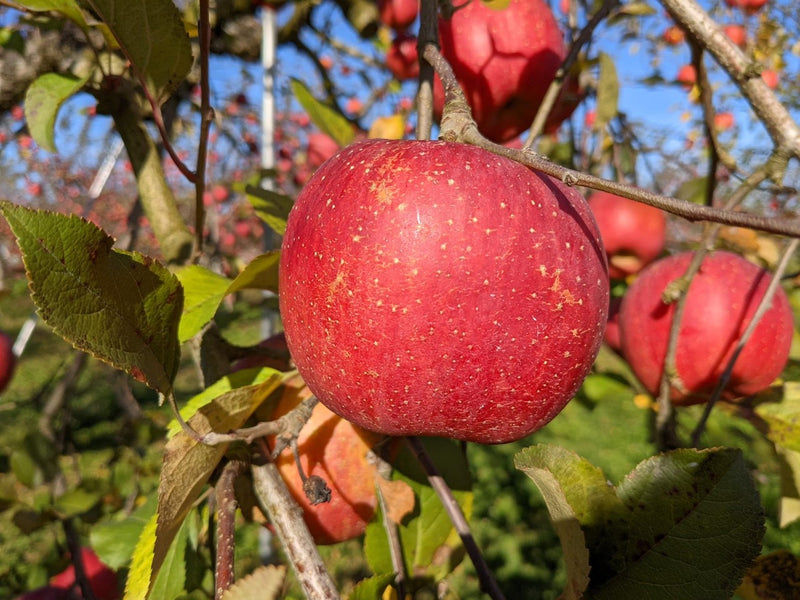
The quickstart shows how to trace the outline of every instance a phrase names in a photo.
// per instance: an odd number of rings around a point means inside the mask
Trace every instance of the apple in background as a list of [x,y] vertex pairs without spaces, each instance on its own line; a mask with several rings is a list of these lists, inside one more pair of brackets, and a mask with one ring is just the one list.
[[417,37],[409,34],[398,34],[392,42],[386,56],[386,64],[393,76],[399,80],[416,79],[419,75],[419,61],[417,45],[418,42]]
[[741,48],[745,48],[747,41],[747,32],[744,26],[731,24],[724,27],[723,30],[725,34],[733,43]]
[[779,76],[777,72],[770,69],[766,69],[761,72],[761,76],[766,85],[771,89],[776,89],[779,84]]
[[401,32],[408,28],[415,20],[419,11],[419,0],[378,0],[379,17],[382,23],[398,32]]
[[735,118],[732,112],[720,112],[715,114],[713,120],[715,129],[720,132],[725,131],[730,129],[734,126],[735,122]]
[[609,275],[611,279],[623,279],[638,272],[645,266],[657,258],[664,249],[666,234],[666,218],[664,212],[657,208],[626,198],[606,192],[600,191],[592,193],[588,201],[600,231],[604,246],[609,259]]
[[677,73],[676,80],[678,83],[682,84],[685,89],[690,90],[696,82],[697,76],[695,67],[689,63],[681,67]]
[[12,379],[16,365],[16,357],[13,352],[13,348],[14,342],[13,338],[4,332],[0,332],[0,392],[4,391]]
[[740,9],[747,14],[752,15],[762,9],[764,5],[766,5],[768,0],[724,0],[729,7]]
[[473,146],[438,141],[366,140],[351,145],[321,166],[300,194],[289,216],[281,254],[279,296],[287,342],[299,372],[320,401],[336,413],[367,430],[392,435],[438,436],[483,443],[502,443],[520,439],[548,423],[572,397],[590,369],[602,341],[610,301],[605,254],[591,211],[578,191],[512,161]]
[[672,25],[665,30],[662,35],[662,39],[669,45],[673,46],[677,45],[681,43],[685,40],[685,34],[683,30],[676,25]]
[[[84,547],[81,551],[81,559],[84,571],[89,582],[91,589],[97,600],[118,600],[121,596],[116,574],[111,568],[104,564],[90,548]],[[76,583],[74,566],[70,565],[65,570],[51,578],[50,586],[64,590],[70,590]],[[75,598],[82,598],[77,586],[73,592]],[[67,594],[69,598],[74,597]]]
[[312,169],[316,169],[329,158],[339,151],[340,147],[338,143],[331,137],[327,134],[320,132],[313,132],[308,135],[307,152],[307,160],[308,164]]
[[287,371],[291,370],[289,351],[286,342],[284,333],[282,332],[271,336],[257,344],[258,348],[251,354],[235,361],[231,366],[231,371],[237,371],[248,368],[261,367],[269,367],[281,371]]
[[[363,534],[376,509],[376,468],[368,459],[368,454],[383,437],[355,427],[318,402],[309,420],[303,427],[297,439],[300,460],[305,476],[320,476],[331,490],[330,501],[312,505],[303,490],[303,483],[291,448],[284,450],[275,461],[276,465],[290,492],[303,511],[304,519],[316,544],[333,544],[358,537]],[[311,393],[306,389],[298,394],[296,386],[292,393],[284,394],[271,417],[275,419],[285,414]],[[271,438],[268,445],[274,449],[275,439]]]
[[[769,283],[771,274],[736,254],[718,250],[705,258],[698,273],[690,284],[678,339],[676,368],[684,389],[672,389],[672,401],[678,405],[692,404],[706,401],[732,354],[738,341],[751,319]],[[625,293],[620,311],[620,335],[623,353],[634,372],[651,394],[657,395],[675,306],[663,303],[662,294],[668,284],[683,275],[692,258],[692,252],[685,252],[657,261],[642,272]],[[788,359],[793,332],[793,317],[786,294],[779,287],[766,313],[760,321],[736,362],[724,396],[729,399],[754,394],[768,387],[781,372]]]
[[[439,18],[439,29],[442,54],[450,63],[467,99],[480,132],[493,141],[502,143],[517,136],[530,127],[545,94],[566,54],[563,35],[553,14],[544,0],[511,0],[504,8],[493,8],[479,0],[466,3],[462,0],[456,6],[451,19]],[[580,101],[577,79],[573,78],[564,86],[565,93],[557,102],[547,128],[553,130],[568,117]],[[444,99],[441,81],[436,77],[434,91],[434,104],[437,115],[441,115]]]

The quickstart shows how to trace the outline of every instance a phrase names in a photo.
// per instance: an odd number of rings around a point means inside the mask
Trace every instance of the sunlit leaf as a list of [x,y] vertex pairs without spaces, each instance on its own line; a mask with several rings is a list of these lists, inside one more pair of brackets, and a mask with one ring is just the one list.
[[0,202],[0,211],[9,223],[21,250],[30,285],[32,298],[42,319],[60,335],[77,347],[129,374],[160,392],[169,394],[178,365],[179,349],[177,331],[183,300],[182,289],[177,279],[165,267],[144,255],[112,250],[114,240],[94,224],[76,216],[29,209],[6,202]]
[[170,0],[84,0],[109,28],[136,72],[159,103],[163,102],[186,76],[191,68],[193,60],[190,42],[177,6]]
[[271,291],[277,293],[278,289],[278,268],[280,257],[280,252],[275,251],[262,254],[254,258],[237,276],[231,284],[228,293],[232,293],[246,289],[257,289]]
[[781,495],[779,503],[779,527],[785,527],[800,519],[800,452],[791,450],[776,444],[776,450],[779,460],[781,475]]
[[293,205],[293,200],[288,196],[256,186],[248,185],[245,188],[248,200],[254,208],[257,215],[274,231],[280,235],[285,233],[288,215]]
[[681,184],[675,194],[677,198],[697,204],[705,204],[707,193],[708,179],[705,177],[697,177],[699,178],[690,179]]
[[375,600],[385,598],[384,592],[388,586],[392,583],[395,578],[395,573],[387,573],[372,576],[359,581],[347,598],[349,600]]
[[77,0],[16,0],[15,3],[32,11],[52,11],[63,15],[75,23],[84,30],[88,28],[85,18],[78,5]]
[[227,278],[199,265],[191,265],[176,272],[176,275],[184,290],[184,306],[178,331],[179,342],[184,342],[190,339],[195,335],[212,319],[225,295],[231,281]]
[[599,129],[614,118],[618,112],[619,84],[617,73],[613,58],[604,52],[600,52],[598,57],[599,65],[599,78],[597,92],[596,127]]
[[800,382],[786,382],[783,387],[783,398],[778,402],[764,402],[756,406],[756,412],[768,425],[767,437],[776,444],[793,451],[800,452]]
[[405,120],[401,114],[395,114],[393,115],[376,118],[371,125],[367,136],[372,139],[402,139],[405,132]]
[[353,127],[346,118],[332,107],[316,99],[303,82],[293,78],[291,82],[292,91],[298,101],[308,114],[314,124],[322,131],[330,136],[341,146],[346,146],[353,141],[355,134]]
[[61,105],[69,98],[81,90],[88,78],[77,78],[72,76],[53,73],[46,73],[32,82],[26,93],[24,106],[25,116],[31,135],[38,145],[51,152],[57,152],[54,139],[56,118]]
[[281,597],[286,576],[286,567],[282,565],[268,565],[259,567],[247,576],[236,581],[222,596],[222,600],[276,600]]

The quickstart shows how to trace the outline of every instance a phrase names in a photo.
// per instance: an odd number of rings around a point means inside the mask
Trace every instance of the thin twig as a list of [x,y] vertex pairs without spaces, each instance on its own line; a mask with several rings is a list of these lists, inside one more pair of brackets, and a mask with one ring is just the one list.
[[217,512],[217,524],[214,595],[215,600],[220,600],[227,590],[234,583],[234,567],[235,533],[236,527],[235,516],[238,505],[235,494],[235,480],[244,473],[248,465],[244,460],[231,460],[223,468],[215,488]]
[[418,35],[418,52],[420,67],[418,80],[417,105],[418,118],[416,132],[416,140],[429,140],[431,136],[434,110],[433,102],[434,70],[430,62],[423,59],[423,49],[429,44],[438,48],[439,44],[438,27],[438,8],[436,0],[420,0],[420,27]]
[[200,0],[199,7],[199,20],[198,24],[199,38],[200,89],[201,93],[200,110],[200,131],[198,144],[195,186],[195,255],[200,256],[203,252],[205,216],[205,208],[203,197],[205,191],[208,145],[210,127],[215,115],[210,103],[209,63],[211,30],[209,19],[209,0]]
[[442,477],[419,439],[412,436],[406,438],[407,443],[425,472],[432,487],[437,494],[452,522],[476,570],[480,583],[481,590],[495,600],[505,599],[472,534],[463,512],[454,497],[449,487]]
[[788,242],[766,290],[750,322],[738,341],[735,349],[715,387],[709,400],[705,405],[703,413],[694,430],[691,437],[691,443],[693,447],[697,447],[706,424],[713,408],[716,404],[730,379],[733,369],[740,354],[760,321],[769,308],[772,300],[779,286],[782,275],[785,271],[791,258],[800,244],[800,239],[795,238]]

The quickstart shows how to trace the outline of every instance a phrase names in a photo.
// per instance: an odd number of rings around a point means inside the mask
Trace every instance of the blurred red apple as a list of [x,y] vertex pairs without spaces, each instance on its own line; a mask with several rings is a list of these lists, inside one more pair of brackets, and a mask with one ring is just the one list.
[[747,14],[753,15],[760,10],[766,4],[768,0],[724,0],[729,7],[738,8]]
[[618,296],[613,296],[610,300],[608,319],[604,335],[604,340],[609,347],[617,352],[621,352],[621,346],[619,326],[619,314],[622,298]]
[[16,357],[13,352],[13,348],[14,342],[13,338],[4,332],[0,332],[0,392],[4,391],[12,379],[16,365]]
[[[479,0],[458,3],[451,19],[439,18],[439,29],[442,54],[450,63],[467,99],[480,132],[489,139],[501,143],[517,136],[530,127],[545,94],[566,54],[562,31],[545,0],[512,0],[502,8],[491,7]],[[568,117],[580,101],[580,93],[576,79],[572,78],[564,87],[564,93],[557,101],[546,128],[552,131]],[[440,80],[436,77],[434,93],[435,110],[439,116],[445,99]]]
[[605,253],[589,207],[577,189],[474,146],[444,142],[400,140],[368,140],[353,144],[322,165],[305,187],[290,213],[281,253],[280,276],[280,306],[287,342],[299,372],[323,404],[364,429],[392,435],[431,435],[485,443],[501,443],[519,439],[547,424],[571,399],[591,367],[602,340],[610,300]]
[[313,169],[317,168],[340,149],[339,145],[333,138],[326,134],[321,132],[313,132],[308,135],[307,152],[307,161],[309,166]]
[[746,47],[747,35],[746,28],[740,25],[731,24],[724,27],[723,30],[725,34],[733,43],[741,48]]
[[415,20],[419,11],[419,0],[378,0],[378,6],[380,18],[382,23],[398,32],[401,32],[408,28]]
[[[103,563],[99,558],[90,548],[85,547],[80,549],[83,568],[93,593],[97,600],[116,600],[121,597],[117,577],[113,570]],[[76,582],[74,565],[70,565],[65,570],[51,578],[50,585],[67,590],[74,587]],[[76,598],[82,598],[79,588],[73,589]]]
[[733,127],[735,123],[735,118],[732,112],[719,112],[714,115],[714,128],[720,132],[725,131]]
[[779,84],[779,76],[777,72],[770,69],[766,69],[761,72],[761,76],[766,85],[771,89],[776,89]]
[[419,72],[419,61],[417,45],[418,42],[417,37],[409,34],[399,34],[393,41],[387,52],[386,59],[386,64],[393,76],[399,80],[405,80],[418,78]]
[[696,70],[694,66],[690,64],[686,64],[681,67],[678,72],[676,77],[676,81],[682,84],[686,90],[690,90],[696,82]]
[[662,39],[669,45],[677,45],[683,42],[685,38],[685,34],[683,30],[676,25],[672,25],[665,30],[662,35]]
[[633,200],[598,190],[591,195],[588,202],[600,230],[603,243],[609,259],[609,276],[613,279],[623,279],[638,272],[645,266],[659,256],[664,249],[666,234],[666,217],[660,209]]
[[[675,404],[691,404],[705,401],[717,382],[765,292],[771,274],[736,254],[718,250],[705,258],[698,273],[691,281],[679,332],[676,361],[676,369],[683,388],[672,387],[672,399]],[[623,353],[634,372],[651,394],[657,395],[675,305],[663,303],[662,294],[669,283],[683,276],[692,258],[692,252],[684,252],[655,262],[641,273],[625,293],[620,311],[620,335]],[[793,317],[785,292],[779,287],[767,311],[759,322],[736,362],[724,396],[730,398],[752,395],[768,387],[781,372],[787,361],[793,333]]]

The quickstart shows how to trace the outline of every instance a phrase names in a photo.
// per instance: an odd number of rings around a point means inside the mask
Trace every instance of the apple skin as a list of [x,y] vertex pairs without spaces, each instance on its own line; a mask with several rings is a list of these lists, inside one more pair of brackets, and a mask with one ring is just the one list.
[[[318,403],[298,436],[298,449],[305,476],[319,476],[326,482],[331,490],[331,498],[329,502],[312,505],[303,491],[303,483],[296,465],[293,452],[289,449],[283,451],[274,461],[292,496],[302,509],[304,520],[317,544],[328,545],[356,538],[362,535],[375,512],[377,504],[375,466],[367,461],[367,455],[382,437],[354,426]],[[306,393],[285,394],[276,407],[272,419],[279,418],[297,405],[302,398],[310,395],[306,387]],[[276,440],[271,437],[268,442],[272,449]]]
[[4,391],[12,379],[16,365],[16,357],[13,352],[13,346],[14,342],[13,338],[4,332],[0,332],[0,392]]
[[[549,86],[566,55],[563,35],[553,14],[544,0],[512,0],[504,9],[494,9],[477,0],[465,4],[463,0],[455,4],[456,9],[451,19],[439,18],[440,51],[450,64],[465,94],[480,132],[489,139],[501,143],[516,137],[529,128]],[[557,102],[545,128],[552,131],[569,116],[581,99],[576,80],[570,78]],[[442,84],[437,76],[434,87],[434,103],[436,114],[441,115],[444,99]]]
[[378,0],[379,17],[382,23],[398,32],[406,30],[415,20],[419,11],[419,0]]
[[666,217],[660,209],[603,191],[592,193],[588,201],[597,222],[609,260],[609,275],[611,279],[624,279],[636,273],[659,256],[664,249],[666,236]]
[[519,439],[547,424],[570,400],[589,371],[602,341],[610,299],[605,254],[590,209],[578,191],[516,163],[472,146],[438,141],[366,140],[351,145],[323,165],[300,194],[289,217],[281,255],[279,297],[287,342],[298,370],[321,402],[338,414],[365,429],[390,435],[438,436],[483,443],[503,443]]
[[[101,561],[97,555],[88,547],[82,547],[81,552],[82,564],[91,589],[97,600],[118,600],[121,596],[119,586],[115,572]],[[75,567],[71,564],[65,570],[51,578],[49,586],[68,590],[75,585]],[[76,589],[75,598],[82,597]]]
[[[678,341],[676,369],[686,391],[672,390],[672,400],[677,406],[705,402],[732,354],[738,340],[752,317],[769,283],[770,274],[736,254],[718,251],[706,257],[689,288]],[[667,345],[674,307],[662,303],[661,294],[668,283],[683,275],[692,257],[692,252],[684,252],[657,261],[644,270],[626,291],[620,310],[620,334],[622,351],[634,372],[651,394],[657,394]],[[788,359],[793,330],[793,319],[786,293],[779,287],[769,308],[740,354],[725,393],[728,399],[754,394],[768,387],[781,372]]]

